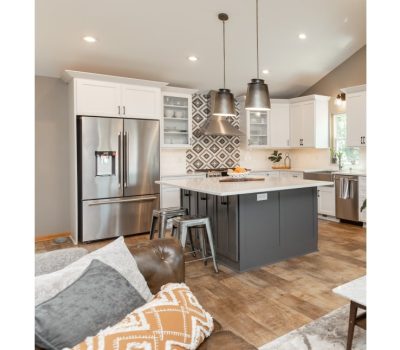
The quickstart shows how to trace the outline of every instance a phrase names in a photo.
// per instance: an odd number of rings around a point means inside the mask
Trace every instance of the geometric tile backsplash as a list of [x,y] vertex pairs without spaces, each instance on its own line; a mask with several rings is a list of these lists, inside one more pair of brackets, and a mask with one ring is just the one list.
[[[186,171],[194,171],[197,169],[224,168],[231,168],[239,165],[240,157],[239,143],[240,143],[239,137],[235,136],[206,136],[200,133],[199,130],[210,115],[209,104],[209,94],[194,94],[192,98],[192,125],[193,133],[192,148],[186,151]],[[236,117],[226,117],[230,123],[237,128],[239,128],[239,103],[235,100]]]

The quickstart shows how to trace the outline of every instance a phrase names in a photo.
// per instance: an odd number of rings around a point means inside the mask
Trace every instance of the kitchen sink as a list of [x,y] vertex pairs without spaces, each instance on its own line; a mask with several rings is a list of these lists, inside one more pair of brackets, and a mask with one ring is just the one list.
[[333,173],[337,171],[333,170],[320,170],[322,171],[304,172],[303,178],[305,179],[321,181],[333,181]]

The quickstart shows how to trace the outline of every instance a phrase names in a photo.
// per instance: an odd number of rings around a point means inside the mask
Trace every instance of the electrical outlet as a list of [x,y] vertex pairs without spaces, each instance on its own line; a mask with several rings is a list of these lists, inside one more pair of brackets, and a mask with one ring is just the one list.
[[261,194],[257,194],[257,201],[261,201],[268,200],[268,193],[259,193]]

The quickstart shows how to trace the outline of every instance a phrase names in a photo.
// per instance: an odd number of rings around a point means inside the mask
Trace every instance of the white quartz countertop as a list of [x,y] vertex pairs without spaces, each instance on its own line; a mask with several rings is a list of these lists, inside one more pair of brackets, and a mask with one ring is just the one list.
[[[226,179],[229,177],[224,177],[220,178],[194,178],[172,179],[165,179],[155,182],[162,185],[166,185],[183,189],[220,196],[238,195],[243,194],[276,191],[325,186],[332,186],[334,182],[323,181],[307,180],[295,178],[271,178],[261,177],[264,181],[231,182],[220,182],[219,179]],[[249,176],[253,177],[261,178],[257,176]]]
[[332,291],[339,295],[348,299],[356,302],[359,304],[366,306],[366,276],[362,276],[364,277],[359,278],[337,287]]

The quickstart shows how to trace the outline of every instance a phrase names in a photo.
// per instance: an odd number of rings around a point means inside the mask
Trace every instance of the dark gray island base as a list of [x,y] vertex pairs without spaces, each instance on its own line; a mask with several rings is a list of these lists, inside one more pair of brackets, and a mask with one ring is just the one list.
[[[218,262],[222,263],[238,271],[243,271],[265,265],[314,252],[318,250],[317,187],[286,190],[225,196],[218,196],[181,189],[181,205],[189,210],[190,215],[201,215],[210,217],[216,249]],[[267,199],[263,199],[262,195],[267,195]]]

